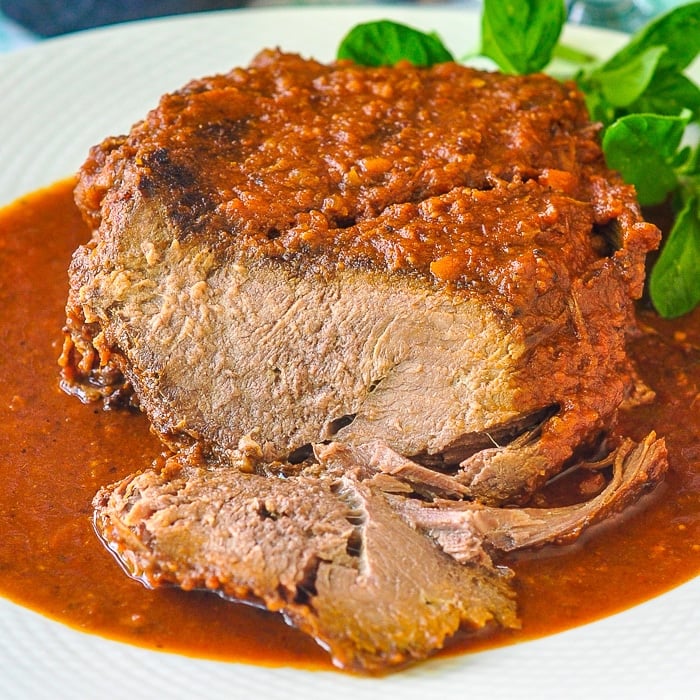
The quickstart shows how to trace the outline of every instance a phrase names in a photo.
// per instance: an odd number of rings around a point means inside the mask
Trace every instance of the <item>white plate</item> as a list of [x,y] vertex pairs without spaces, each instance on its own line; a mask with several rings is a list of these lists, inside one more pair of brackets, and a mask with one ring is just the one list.
[[[203,661],[148,651],[82,634],[0,599],[0,699],[40,699],[145,698],[156,694],[170,699],[258,697],[272,700],[291,697],[345,699],[400,698],[567,698],[651,698],[670,699],[695,697],[700,683],[697,657],[700,650],[700,578],[661,597],[610,618],[544,639],[492,651],[427,662],[405,672],[382,679],[358,678],[331,672],[309,672]],[[124,132],[151,107],[162,93],[179,87],[189,79],[246,64],[261,47],[275,46],[330,61],[341,36],[357,21],[387,17],[439,32],[457,55],[477,47],[478,17],[462,9],[386,7],[246,10],[144,22],[57,39],[0,58],[0,205],[73,173],[82,162],[89,147],[107,135]],[[590,29],[570,28],[566,40],[585,49],[606,53],[622,42],[621,36]]]

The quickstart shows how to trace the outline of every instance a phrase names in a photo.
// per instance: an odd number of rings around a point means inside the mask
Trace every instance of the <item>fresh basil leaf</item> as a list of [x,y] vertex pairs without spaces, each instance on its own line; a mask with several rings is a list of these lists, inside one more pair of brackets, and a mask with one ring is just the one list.
[[566,18],[566,10],[563,0],[484,0],[482,15],[482,38],[481,53],[495,61],[503,71],[518,74],[526,74],[540,71],[550,62]]
[[686,146],[679,149],[674,156],[672,163],[672,167],[681,174],[684,174],[693,167],[693,151],[690,146]]
[[595,122],[599,122],[607,126],[616,120],[616,109],[605,100],[600,90],[590,88],[589,86],[585,87],[579,84],[584,94],[584,97],[591,121]]
[[387,20],[381,20],[357,25],[343,38],[337,52],[337,59],[349,59],[361,65],[372,66],[393,65],[404,59],[417,66],[429,66],[437,63],[453,61],[453,56],[436,35],[425,33],[402,24]]
[[678,179],[674,166],[674,157],[682,139],[688,119],[684,117],[679,117],[645,114],[632,114],[619,119],[606,130],[603,139],[603,148],[608,165],[620,172],[625,181],[635,185],[640,203],[644,205],[658,204],[663,201],[670,192],[678,187]]
[[700,89],[681,72],[700,52],[700,1],[674,9],[650,23],[633,37],[621,50],[600,66],[582,70],[575,78],[584,94],[592,117],[606,125],[627,114],[650,112],[665,115],[678,115],[687,108],[696,115],[700,115]]
[[671,318],[682,315],[692,310],[700,301],[700,198],[691,196],[679,214],[658,259],[651,272],[649,289],[652,301],[657,311],[664,317]]
[[606,70],[622,67],[652,47],[665,47],[667,50],[660,60],[658,66],[659,71],[680,72],[695,59],[700,51],[700,1],[678,6],[649,23],[633,36],[627,44],[604,64]]
[[683,110],[690,110],[696,120],[700,118],[700,87],[681,73],[666,73],[656,77],[640,97],[628,107],[628,112],[653,113],[665,115],[680,115]]
[[700,197],[700,145],[697,140],[694,148],[687,147],[681,150],[687,154],[681,168],[681,174],[686,178],[691,178],[691,182],[694,181],[697,183],[697,191]]
[[586,80],[590,86],[588,90],[598,89],[607,103],[616,108],[628,106],[642,95],[649,85],[653,77],[660,59],[666,51],[665,47],[655,46],[633,57],[630,61],[617,67],[609,68],[604,66],[599,69],[591,71]]

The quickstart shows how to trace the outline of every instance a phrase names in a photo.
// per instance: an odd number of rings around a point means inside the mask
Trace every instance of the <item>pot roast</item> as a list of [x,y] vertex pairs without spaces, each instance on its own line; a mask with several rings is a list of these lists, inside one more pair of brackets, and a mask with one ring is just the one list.
[[[71,265],[62,386],[83,399],[138,405],[174,456],[167,463],[102,489],[95,499],[97,530],[133,575],[148,584],[213,589],[228,597],[266,606],[316,638],[341,666],[372,672],[428,655],[461,626],[518,625],[509,573],[497,564],[498,552],[573,539],[590,523],[616,512],[660,479],[666,467],[665,446],[652,434],[638,445],[613,433],[617,409],[649,395],[627,358],[626,341],[635,328],[633,301],[642,295],[645,254],[657,246],[660,232],[642,219],[633,189],[605,166],[597,132],[575,87],[543,76],[511,77],[448,63],[431,67],[364,68],[345,62],[327,64],[266,50],[247,68],[191,83],[169,96],[126,136],[108,139],[93,149],[81,171],[75,198],[94,236],[76,251]],[[549,511],[526,504],[550,478],[576,466],[612,473],[608,485],[590,501]]]

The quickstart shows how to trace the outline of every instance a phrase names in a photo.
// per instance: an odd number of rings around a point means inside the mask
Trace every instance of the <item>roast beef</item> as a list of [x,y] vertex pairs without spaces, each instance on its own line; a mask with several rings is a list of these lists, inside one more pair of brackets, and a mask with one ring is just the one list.
[[[539,75],[520,77],[484,72],[451,63],[431,67],[364,68],[345,62],[327,64],[266,50],[247,68],[197,81],[170,95],[126,136],[111,138],[93,149],[80,174],[75,198],[94,234],[76,253],[71,264],[62,386],[85,399],[137,404],[172,451],[196,450],[206,466],[180,473],[189,514],[173,542],[164,530],[140,545],[130,533],[136,517],[150,533],[155,511],[148,504],[128,512],[129,527],[121,527],[123,502],[146,487],[170,493],[172,473],[148,473],[102,494],[96,503],[101,531],[131,562],[145,580],[217,587],[232,597],[255,598],[285,614],[327,644],[339,660],[369,668],[430,652],[462,621],[512,623],[512,613],[478,531],[478,583],[447,595],[442,623],[414,607],[426,598],[405,576],[384,542],[393,537],[436,572],[417,574],[421,590],[446,591],[473,570],[462,571],[439,548],[447,524],[428,525],[427,507],[458,523],[458,509],[523,504],[551,477],[578,463],[605,457],[638,466],[633,487],[613,483],[612,492],[631,494],[659,479],[665,465],[664,445],[651,437],[639,447],[609,437],[619,407],[645,394],[625,351],[635,326],[633,303],[642,293],[645,254],[658,244],[659,230],[643,220],[633,190],[607,168],[582,98],[573,85]],[[291,519],[254,524],[238,515],[256,507],[256,492],[312,503],[307,517],[329,525],[321,538],[297,533]],[[429,643],[394,625],[394,607],[379,626],[359,610],[384,587],[405,589],[402,604],[437,625]],[[230,561],[220,557],[213,511],[195,504],[219,480],[229,484],[231,516],[245,535]],[[357,585],[357,563],[342,543],[358,539],[346,522],[348,503],[360,504],[384,534],[363,541],[375,575],[367,589]],[[290,579],[285,579],[273,545],[260,544],[256,561],[239,558],[263,528],[289,528]],[[336,608],[366,630],[340,633],[325,616],[333,597]],[[254,458],[242,461],[240,446],[252,434]],[[314,594],[298,600],[298,589],[312,577]],[[574,517],[556,532],[578,532],[582,521]],[[352,466],[328,455],[329,444],[337,458],[346,449]]]
[[478,628],[491,621],[510,626],[517,625],[513,596],[506,573],[474,563],[458,564],[395,514],[379,489],[347,477],[332,480],[301,475],[285,479],[242,473],[234,460],[230,467],[211,470],[193,463],[190,454],[181,454],[162,472],[146,471],[99,493],[95,502],[99,532],[132,573],[152,587],[172,582],[186,589],[206,588],[277,611],[328,648],[338,666],[372,672],[424,656],[440,647],[463,623]]

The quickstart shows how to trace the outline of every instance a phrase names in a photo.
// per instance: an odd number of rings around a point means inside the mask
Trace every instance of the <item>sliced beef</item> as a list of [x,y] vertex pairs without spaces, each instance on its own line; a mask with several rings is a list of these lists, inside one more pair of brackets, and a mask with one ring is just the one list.
[[416,465],[416,469],[383,445],[352,447],[338,443],[317,447],[318,463],[287,479],[273,474],[283,466],[253,464],[257,473],[248,473],[250,454],[240,456],[225,468],[203,466],[195,452],[172,458],[164,470],[139,473],[100,491],[95,499],[97,531],[133,576],[152,587],[175,583],[185,589],[206,588],[232,598],[264,605],[320,641],[340,667],[372,672],[421,658],[438,648],[463,625],[479,628],[491,622],[511,627],[518,624],[508,570],[494,567],[490,554],[576,538],[586,527],[635,499],[641,491],[654,485],[665,471],[666,455],[663,443],[652,436],[637,447],[627,440],[597,468],[613,464],[613,478],[601,494],[585,503],[554,509],[496,508],[462,500],[421,500],[426,491],[437,491],[432,471]]
[[427,500],[433,500],[440,497],[458,499],[464,498],[467,494],[467,488],[451,475],[426,467],[401,455],[382,442],[372,441],[355,447],[344,443],[335,442],[314,446],[314,453],[325,470],[338,474],[351,474],[362,480],[376,477],[381,474],[391,477],[405,486],[392,484],[391,490],[414,492]]
[[507,573],[478,563],[458,564],[396,515],[379,489],[345,477],[332,480],[302,476],[282,479],[243,473],[235,463],[229,468],[207,469],[185,455],[172,459],[163,472],[145,471],[100,492],[95,499],[97,527],[108,546],[116,552],[130,572],[151,587],[174,583],[186,589],[205,588],[239,600],[256,603],[283,614],[291,623],[315,637],[329,651],[338,666],[366,671],[376,671],[422,657],[439,648],[462,624],[480,628],[492,621],[508,626],[518,625]]

